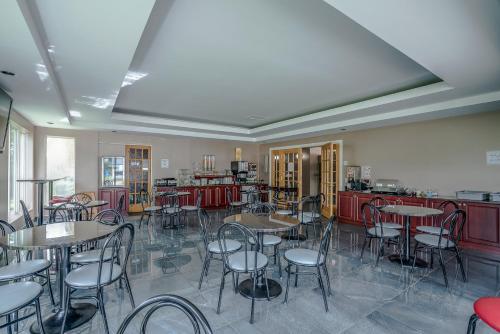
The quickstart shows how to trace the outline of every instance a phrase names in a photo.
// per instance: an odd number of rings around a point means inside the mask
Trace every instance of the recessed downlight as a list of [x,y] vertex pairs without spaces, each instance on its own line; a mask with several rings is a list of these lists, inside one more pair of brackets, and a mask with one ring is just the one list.
[[52,125],[56,124],[53,122],[47,122],[47,124]]
[[339,129],[342,131],[346,131],[348,129],[344,128]]
[[1,71],[0,71],[1,73],[7,75],[11,76],[15,76],[15,73],[9,71],[3,70]]

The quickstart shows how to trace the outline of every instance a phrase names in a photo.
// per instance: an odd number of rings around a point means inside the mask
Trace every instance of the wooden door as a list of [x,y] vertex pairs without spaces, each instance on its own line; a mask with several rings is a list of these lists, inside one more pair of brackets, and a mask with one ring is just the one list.
[[338,175],[338,162],[337,155],[338,149],[336,144],[329,143],[321,146],[321,175],[320,188],[325,197],[325,199],[321,209],[322,215],[329,217],[336,213],[337,209]]
[[141,212],[142,208],[140,198],[140,194],[141,190],[144,190],[151,194],[151,146],[135,145],[125,145],[126,167],[126,183],[129,190],[129,212]]
[[271,186],[283,188],[296,188],[298,192],[290,192],[288,200],[297,200],[301,198],[302,194],[302,148],[295,148],[293,149],[289,149],[272,151],[271,180]]

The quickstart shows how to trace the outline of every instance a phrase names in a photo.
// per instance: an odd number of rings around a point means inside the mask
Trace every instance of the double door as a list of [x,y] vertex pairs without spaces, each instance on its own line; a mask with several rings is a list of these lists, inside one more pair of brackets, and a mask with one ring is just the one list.
[[289,200],[298,200],[302,195],[302,148],[295,148],[293,149],[288,149],[272,151],[271,172],[271,184],[273,187],[277,187],[285,189],[297,189],[289,192]]
[[125,159],[126,173],[127,177],[126,186],[129,191],[129,212],[142,212],[141,198],[140,194],[142,190],[151,193],[151,146],[137,145],[125,145]]

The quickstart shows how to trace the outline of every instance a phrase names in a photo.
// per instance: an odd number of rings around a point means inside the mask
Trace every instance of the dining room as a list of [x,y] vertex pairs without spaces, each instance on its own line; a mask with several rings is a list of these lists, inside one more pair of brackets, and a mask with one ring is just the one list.
[[278,1],[114,0],[105,1],[19,0],[3,2],[0,38],[0,333],[343,333],[492,333],[500,330],[500,2],[493,0],[462,2],[383,1],[363,4],[345,0]]

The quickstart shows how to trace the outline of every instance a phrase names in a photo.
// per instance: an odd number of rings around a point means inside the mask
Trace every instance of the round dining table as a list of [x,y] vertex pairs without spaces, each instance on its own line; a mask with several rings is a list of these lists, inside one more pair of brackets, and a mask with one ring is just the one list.
[[[20,230],[7,234],[0,238],[0,246],[11,249],[24,250],[57,249],[56,256],[57,268],[59,268],[57,281],[59,294],[59,306],[55,313],[47,317],[43,321],[44,327],[46,334],[60,333],[65,309],[64,301],[65,297],[64,281],[71,268],[70,258],[72,247],[105,238],[115,230],[116,226],[107,225],[94,221],[80,221],[76,222],[62,222],[38,226]],[[65,332],[77,327],[90,320],[96,312],[96,306],[90,303],[78,303],[73,305],[69,308],[65,328]],[[34,322],[29,330],[33,333],[39,333],[38,325]]]
[[[281,232],[286,232],[297,227],[300,223],[298,219],[294,217],[275,214],[264,214],[243,213],[225,217],[223,221],[225,223],[238,223],[248,228],[257,234],[260,246],[257,251],[263,252],[263,240],[264,234],[271,234]],[[269,291],[269,298],[277,298],[282,292],[282,286],[275,280],[267,278],[267,283]],[[239,284],[238,287],[239,293],[248,298],[252,298],[253,283],[251,279],[246,279]],[[261,275],[258,279],[254,297],[259,300],[263,299],[267,299],[267,293],[264,279]]]
[[[428,217],[437,216],[443,214],[443,211],[437,209],[425,207],[402,205],[387,205],[379,208],[380,211],[389,214],[399,215],[404,217],[405,246],[401,255],[392,255],[388,258],[394,262],[401,262],[405,266],[413,266],[413,256],[410,255],[410,243],[411,217]],[[415,265],[421,267],[426,267],[427,263],[421,259],[415,259]]]

